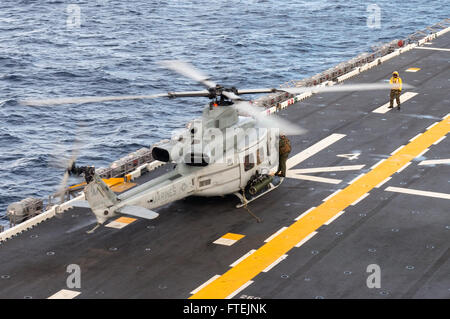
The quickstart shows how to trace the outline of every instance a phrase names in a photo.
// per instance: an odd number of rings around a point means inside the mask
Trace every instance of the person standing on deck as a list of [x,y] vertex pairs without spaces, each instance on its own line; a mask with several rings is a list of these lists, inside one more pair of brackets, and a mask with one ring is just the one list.
[[389,83],[391,84],[390,99],[390,104],[389,108],[393,108],[393,104],[395,98],[396,99],[397,105],[397,109],[400,110],[400,96],[402,88],[402,80],[399,76],[399,73],[396,71],[394,71],[391,78],[390,77]]
[[291,151],[291,145],[289,140],[286,136],[286,135],[282,133],[280,134],[279,145],[279,164],[277,172],[275,175],[282,177],[286,177],[286,163],[288,156]]

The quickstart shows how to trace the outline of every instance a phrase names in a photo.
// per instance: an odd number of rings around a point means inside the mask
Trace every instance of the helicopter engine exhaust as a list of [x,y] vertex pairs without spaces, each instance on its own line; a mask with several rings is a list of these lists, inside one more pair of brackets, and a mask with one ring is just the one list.
[[185,165],[194,166],[198,166],[203,167],[209,165],[211,160],[209,155],[204,153],[201,149],[196,149],[196,147],[185,147],[186,144],[181,144],[176,141],[171,141],[166,143],[153,147],[152,152],[152,157],[156,160],[164,162],[178,162],[183,161]]
[[176,141],[170,141],[165,143],[164,143],[157,146],[153,147],[152,152],[152,157],[156,160],[164,162],[168,162],[177,161],[181,156],[180,152],[181,152],[179,143]]
[[166,149],[159,147],[154,147],[152,150],[152,157],[156,160],[164,162],[168,162],[171,160],[169,151]]

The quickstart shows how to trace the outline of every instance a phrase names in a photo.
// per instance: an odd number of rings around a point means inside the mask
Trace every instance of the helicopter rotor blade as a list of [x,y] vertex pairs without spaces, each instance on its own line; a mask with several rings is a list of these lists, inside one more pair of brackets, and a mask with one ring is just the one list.
[[149,99],[163,97],[167,97],[169,94],[156,94],[154,95],[147,95],[125,96],[96,96],[74,97],[53,98],[45,99],[33,99],[21,100],[20,103],[24,105],[35,106],[46,106],[66,104],[79,104],[100,102],[111,101],[127,100],[144,99]]
[[280,89],[272,88],[261,88],[259,89],[250,89],[238,90],[238,95],[249,94],[255,94],[270,93],[274,93],[280,91]]
[[244,114],[251,116],[256,119],[259,127],[272,128],[278,128],[284,133],[288,135],[298,135],[305,134],[306,130],[295,124],[279,117],[280,116],[272,115],[268,116],[262,113],[261,109],[252,105],[246,101],[238,101],[232,105],[238,110],[241,115]]
[[216,83],[209,81],[210,77],[204,74],[189,63],[179,60],[167,60],[165,61],[160,61],[159,64],[164,67],[196,81],[202,84],[208,88],[212,88],[216,87]]
[[69,159],[65,163],[64,168],[65,170],[63,176],[57,190],[56,195],[60,197],[61,204],[64,200],[64,196],[68,185],[69,175],[70,177],[69,171],[72,167],[77,159],[81,149],[84,143],[83,139],[81,135],[83,133],[80,129],[85,128],[80,126],[77,131],[73,144],[71,148],[71,153]]
[[223,95],[233,101],[238,101],[242,100],[242,98],[234,93],[229,91],[222,91],[222,95]]
[[30,106],[49,106],[67,104],[80,104],[113,101],[132,100],[151,99],[165,97],[173,98],[176,97],[209,97],[209,91],[204,90],[202,91],[196,91],[174,92],[163,93],[151,95],[118,96],[102,96],[70,97],[57,98],[43,99],[32,99],[18,101],[22,104]]
[[60,202],[63,202],[66,189],[67,189],[67,185],[69,177],[69,173],[68,169],[70,169],[75,162],[78,156],[79,151],[77,148],[73,148],[71,156],[69,160],[66,164],[65,171],[62,179],[55,194],[59,195],[60,198]]

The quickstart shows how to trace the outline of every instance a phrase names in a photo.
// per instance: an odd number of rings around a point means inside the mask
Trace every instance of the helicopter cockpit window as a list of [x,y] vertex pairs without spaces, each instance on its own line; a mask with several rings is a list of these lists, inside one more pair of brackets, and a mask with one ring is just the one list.
[[250,155],[246,155],[244,159],[244,170],[247,171],[253,168],[255,164],[254,155],[255,154],[248,154]]

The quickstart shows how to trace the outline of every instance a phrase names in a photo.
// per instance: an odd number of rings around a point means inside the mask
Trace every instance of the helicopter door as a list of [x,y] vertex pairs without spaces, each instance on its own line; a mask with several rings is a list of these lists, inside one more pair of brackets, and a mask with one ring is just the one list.
[[256,164],[256,155],[254,150],[253,150],[249,152],[244,152],[241,158],[240,157],[241,177],[241,187],[245,187],[250,179],[255,173],[257,165]]

